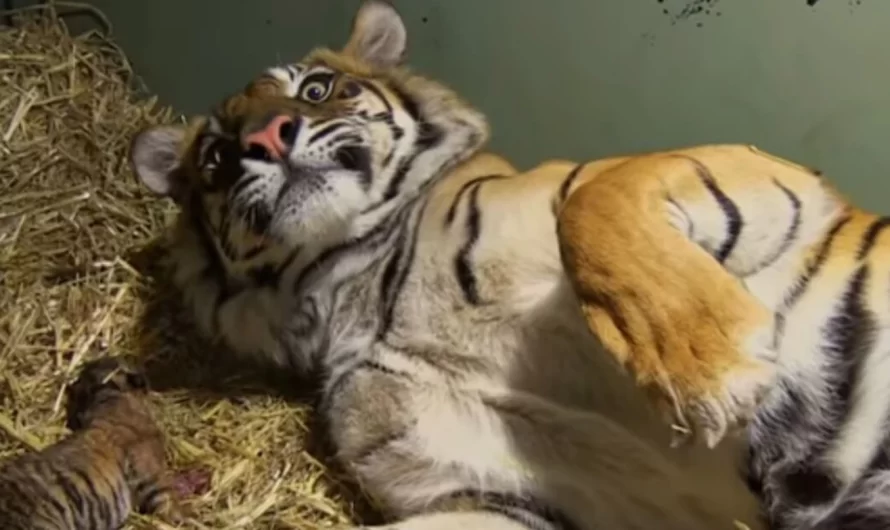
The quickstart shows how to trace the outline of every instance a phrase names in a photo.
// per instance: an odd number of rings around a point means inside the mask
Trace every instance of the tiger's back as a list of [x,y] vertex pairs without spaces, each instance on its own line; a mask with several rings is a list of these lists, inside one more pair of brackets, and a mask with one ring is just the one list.
[[81,439],[75,437],[64,441],[44,453],[20,455],[0,468],[0,521],[7,530],[77,530],[118,529],[126,521],[131,511],[131,499],[122,464],[125,460],[107,439],[101,449],[90,447]]

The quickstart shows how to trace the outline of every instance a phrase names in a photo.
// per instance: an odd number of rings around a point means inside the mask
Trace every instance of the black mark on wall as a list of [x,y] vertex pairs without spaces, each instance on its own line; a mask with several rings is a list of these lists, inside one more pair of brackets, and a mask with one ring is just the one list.
[[[851,10],[861,5],[863,0],[847,0],[847,5]],[[806,0],[808,6],[815,6],[820,0]],[[663,0],[659,0],[660,2]]]
[[[660,6],[663,14],[669,17],[672,25],[695,18],[697,27],[703,27],[703,17],[709,16],[720,17],[722,14],[718,7],[720,0],[656,0]],[[847,0],[847,4],[851,11],[862,4],[863,0]],[[805,0],[808,6],[814,6],[822,0]]]
[[[703,18],[709,16],[720,17],[722,14],[717,7],[721,0],[685,0],[679,1],[675,0],[672,2],[664,0],[657,0],[662,6],[662,13],[669,17],[672,25],[686,20],[695,19],[697,28],[703,26]],[[665,4],[676,4],[675,8]]]

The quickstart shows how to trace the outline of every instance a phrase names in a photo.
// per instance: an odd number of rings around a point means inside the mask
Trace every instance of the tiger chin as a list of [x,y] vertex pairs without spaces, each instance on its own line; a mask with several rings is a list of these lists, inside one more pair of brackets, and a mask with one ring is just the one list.
[[399,14],[387,2],[367,0],[358,9],[347,44],[340,50],[316,49],[298,63],[272,68],[189,125],[150,127],[133,139],[132,168],[147,189],[174,200],[181,211],[171,236],[172,274],[202,331],[243,355],[301,374],[320,373],[319,412],[324,416],[339,460],[385,512],[388,529],[636,529],[695,530],[732,529],[736,520],[758,530],[758,505],[737,472],[739,447],[729,442],[712,449],[698,443],[670,450],[671,431],[621,365],[595,339],[562,262],[556,220],[567,198],[620,159],[579,164],[555,160],[523,174],[502,158],[484,151],[489,134],[485,117],[445,85],[408,71],[403,64],[408,35]]

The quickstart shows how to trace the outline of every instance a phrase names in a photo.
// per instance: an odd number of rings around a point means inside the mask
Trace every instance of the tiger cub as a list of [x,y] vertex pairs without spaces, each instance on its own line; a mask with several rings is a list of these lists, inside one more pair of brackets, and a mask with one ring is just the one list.
[[121,527],[134,509],[142,513],[153,513],[172,521],[179,520],[179,510],[174,495],[173,483],[166,472],[163,434],[151,416],[146,401],[146,381],[142,373],[126,366],[117,358],[105,357],[85,364],[76,379],[66,390],[66,423],[72,435],[36,453],[27,453],[13,458],[0,467],[0,528],[7,530],[113,530]]

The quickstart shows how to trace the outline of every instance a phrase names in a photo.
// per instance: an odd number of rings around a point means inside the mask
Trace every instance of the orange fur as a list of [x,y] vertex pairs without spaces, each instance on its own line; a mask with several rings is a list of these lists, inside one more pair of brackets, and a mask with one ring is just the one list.
[[[691,203],[713,201],[698,171],[707,171],[721,190],[738,200],[776,179],[789,189],[805,195],[817,178],[812,171],[745,145],[709,145],[624,158],[612,166],[588,166],[578,178],[580,184],[565,203],[558,220],[560,246],[567,273],[581,301],[589,325],[615,357],[653,397],[653,401],[675,421],[688,421],[686,416],[696,416],[703,402],[719,402],[731,425],[739,426],[749,419],[774,374],[769,360],[745,354],[742,343],[753,334],[772,330],[772,314],[748,291],[737,277],[668,222],[667,197],[680,197]],[[756,390],[740,398],[727,389],[740,381],[750,381]],[[862,227],[849,235],[851,245],[856,245],[868,220],[863,219]],[[844,200],[821,181],[819,185],[840,204]]]

